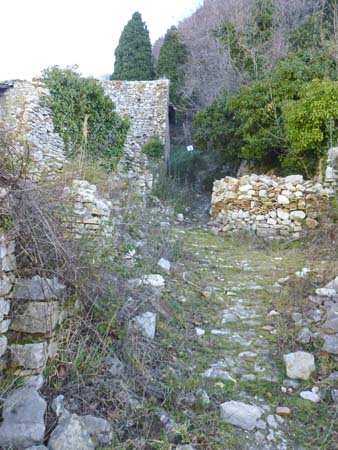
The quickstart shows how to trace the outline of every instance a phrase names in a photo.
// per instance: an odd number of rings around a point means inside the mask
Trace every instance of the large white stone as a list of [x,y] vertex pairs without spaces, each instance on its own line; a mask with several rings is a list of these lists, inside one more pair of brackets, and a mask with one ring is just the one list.
[[11,321],[10,319],[7,319],[0,321],[0,334],[6,333],[8,330],[11,323]]
[[158,266],[159,266],[168,273],[170,272],[171,266],[170,262],[167,260],[163,258],[161,258],[158,262]]
[[334,297],[336,294],[336,290],[334,289],[323,288],[319,288],[317,289],[316,290],[316,295],[322,297]]
[[288,197],[284,195],[280,195],[280,193],[277,197],[277,202],[282,205],[287,204],[291,203],[290,202]]
[[321,400],[318,387],[313,387],[311,391],[302,391],[300,394],[301,398],[317,403]]
[[157,274],[149,274],[151,275],[146,275],[142,277],[141,282],[143,285],[147,285],[155,287],[164,287],[165,285],[165,281],[163,277],[161,275]]
[[60,306],[58,301],[54,301],[52,302],[28,302],[24,307],[20,314],[17,314],[13,319],[11,325],[11,330],[33,334],[42,334],[51,333],[56,327],[60,318]]
[[21,345],[17,344],[13,344],[10,346],[11,358],[12,363],[25,369],[42,369],[45,365],[47,361],[47,343],[43,342],[41,343],[27,344]]
[[298,379],[308,380],[313,372],[316,370],[314,356],[309,353],[301,351],[291,353],[284,355],[284,361],[286,368],[287,375],[289,378]]
[[62,298],[65,292],[66,286],[60,283],[55,277],[51,279],[43,278],[38,275],[31,278],[23,279],[17,279],[16,284],[14,290],[14,295],[16,299],[21,300],[40,300],[55,299]]
[[94,450],[95,446],[80,417],[74,414],[73,414],[63,419],[59,424],[52,433],[49,440],[48,445],[49,450]]
[[130,321],[129,326],[132,330],[133,329],[140,331],[142,335],[143,335],[148,338],[152,339],[155,337],[156,327],[156,314],[151,312],[147,312],[145,313],[135,317]]
[[224,403],[220,405],[220,409],[221,419],[228,423],[239,427],[246,430],[252,430],[257,427],[259,421],[264,411],[259,407],[255,405],[246,404],[242,402],[234,401],[230,401]]
[[7,337],[5,336],[0,336],[0,357],[2,357],[5,353],[7,349]]
[[285,221],[289,219],[289,217],[290,217],[288,212],[282,209],[278,208],[277,210],[277,214],[278,218],[282,219],[280,220],[285,220]]
[[290,175],[285,178],[285,183],[299,184],[303,183],[304,180],[302,175]]
[[299,222],[305,219],[306,215],[304,211],[292,211],[290,214],[290,218],[291,220]]
[[3,421],[0,427],[0,448],[6,449],[9,448],[19,450],[25,449],[33,445],[42,443],[44,437],[45,429],[44,415],[46,410],[46,401],[42,399],[35,389],[26,387],[16,390],[10,394],[5,401],[3,408]]

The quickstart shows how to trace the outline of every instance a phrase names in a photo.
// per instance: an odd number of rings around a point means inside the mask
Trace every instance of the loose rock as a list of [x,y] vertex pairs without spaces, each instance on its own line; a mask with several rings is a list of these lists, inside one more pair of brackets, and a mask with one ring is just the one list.
[[315,371],[315,365],[314,356],[309,353],[300,351],[298,352],[290,353],[284,356],[284,362],[286,366],[286,371],[289,378],[308,380],[313,372]]
[[253,405],[246,404],[241,402],[234,401],[230,401],[224,403],[220,405],[221,413],[221,418],[227,423],[237,426],[246,430],[252,430],[257,427],[257,424],[263,413],[263,411],[260,407]]
[[290,408],[286,407],[277,407],[276,410],[276,414],[280,416],[289,416],[291,415],[291,411]]
[[170,262],[167,260],[163,258],[162,258],[158,261],[158,265],[164,270],[168,273],[170,272],[171,266]]
[[82,421],[76,414],[73,414],[61,421],[59,425],[55,429],[52,433],[49,440],[48,445],[49,450],[94,450],[95,446],[91,438]]
[[21,450],[34,445],[39,444],[43,441],[45,430],[44,416],[47,405],[45,401],[34,388],[26,388],[26,387],[14,391],[4,402],[3,411],[3,421],[0,427],[0,448],[6,448],[11,447],[17,450]]
[[101,446],[106,446],[111,444],[113,437],[113,430],[111,424],[107,420],[89,415],[80,417],[80,418],[86,429],[90,435],[94,443]]
[[141,334],[150,339],[154,339],[156,330],[156,314],[151,312],[147,312],[145,313],[135,317],[130,321],[129,326],[132,329],[138,330]]

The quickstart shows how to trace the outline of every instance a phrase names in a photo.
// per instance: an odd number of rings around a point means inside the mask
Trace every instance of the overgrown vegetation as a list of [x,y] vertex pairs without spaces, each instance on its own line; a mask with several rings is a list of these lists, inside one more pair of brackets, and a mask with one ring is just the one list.
[[181,42],[181,38],[176,27],[172,26],[167,32],[164,38],[164,41],[159,54],[156,70],[157,77],[167,77],[170,81],[170,102],[177,107],[180,107],[184,101],[182,98],[182,94],[184,79],[184,65],[187,61],[187,51],[185,45]]
[[115,107],[110,98],[104,94],[103,88],[94,78],[84,78],[73,69],[61,69],[55,66],[44,71],[44,80],[50,92],[46,100],[52,111],[55,129],[60,134],[64,141],[67,153],[70,157],[79,156],[83,159],[101,159],[109,169],[114,168],[122,155],[123,147],[129,126],[127,119],[123,119],[114,111]]
[[[310,177],[315,174],[319,160],[336,139],[335,124],[336,113],[330,103],[330,97],[334,105],[335,91],[335,83],[324,77],[334,76],[334,61],[326,59],[321,52],[303,51],[289,56],[278,62],[275,68],[261,79],[241,88],[237,95],[230,97],[226,94],[207,108],[196,114],[193,124],[195,145],[200,149],[206,151],[222,151],[225,160],[242,159],[252,161],[263,170],[273,169],[285,173],[300,172]],[[297,122],[295,115],[297,110],[302,115]],[[318,82],[312,80],[318,78]]]
[[[309,178],[316,174],[322,158],[330,146],[337,143],[337,126],[336,113],[328,98],[335,99],[337,71],[337,28],[338,6],[336,0],[317,0],[286,2],[282,0],[210,0],[180,24],[175,32],[176,41],[181,43],[185,49],[186,61],[182,61],[180,66],[180,95],[184,101],[180,106],[180,116],[185,122],[186,129],[193,114],[193,140],[196,148],[212,159],[217,155],[222,155],[222,164],[246,160],[260,172],[271,170],[282,175],[298,172]],[[168,43],[165,37],[159,54],[168,55]],[[173,62],[178,63],[181,52],[177,51],[177,59]],[[169,54],[167,64],[172,64]]]
[[158,135],[154,135],[144,144],[142,148],[142,152],[148,157],[155,161],[158,161],[164,157],[164,145]]

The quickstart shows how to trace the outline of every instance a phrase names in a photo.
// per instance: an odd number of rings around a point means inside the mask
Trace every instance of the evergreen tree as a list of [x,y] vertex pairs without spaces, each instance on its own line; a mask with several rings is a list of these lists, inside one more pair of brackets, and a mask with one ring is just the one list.
[[114,72],[110,79],[115,80],[150,80],[154,79],[154,72],[152,58],[151,44],[149,36],[149,32],[146,25],[142,20],[141,14],[139,12],[135,12],[130,20],[125,27],[120,37],[118,46],[115,51],[115,59]]
[[160,51],[156,72],[158,77],[165,76],[171,81],[170,92],[170,100],[174,105],[178,105],[181,96],[184,79],[184,65],[187,59],[187,53],[186,48],[182,42],[181,42],[179,33],[176,27],[172,26],[166,33],[163,44]]

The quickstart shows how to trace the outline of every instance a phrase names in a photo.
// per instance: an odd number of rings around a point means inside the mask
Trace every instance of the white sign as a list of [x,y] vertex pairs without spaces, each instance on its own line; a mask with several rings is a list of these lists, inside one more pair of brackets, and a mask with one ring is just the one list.
[[193,145],[190,145],[186,147],[188,152],[192,152],[194,149]]

